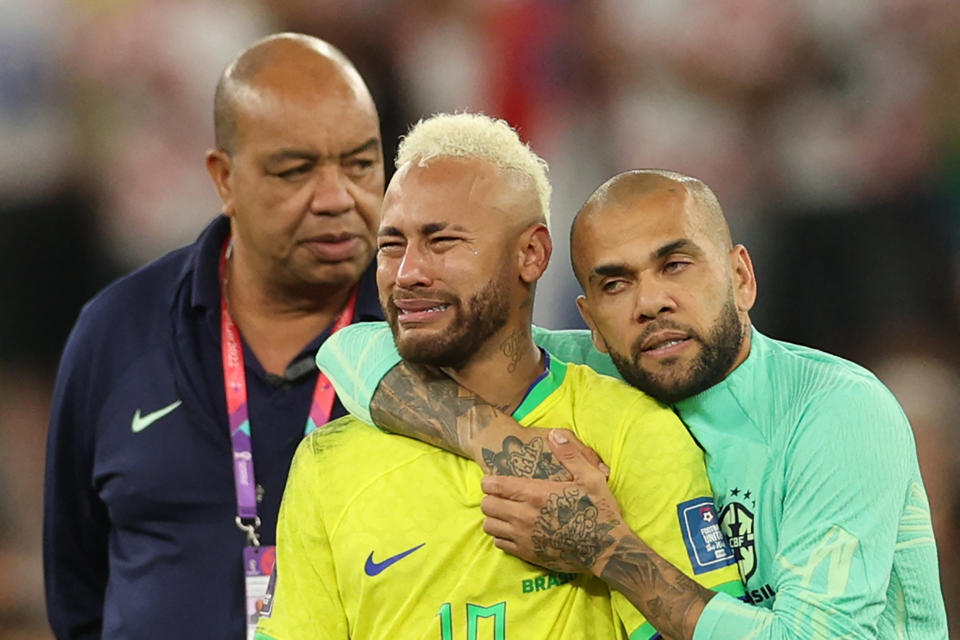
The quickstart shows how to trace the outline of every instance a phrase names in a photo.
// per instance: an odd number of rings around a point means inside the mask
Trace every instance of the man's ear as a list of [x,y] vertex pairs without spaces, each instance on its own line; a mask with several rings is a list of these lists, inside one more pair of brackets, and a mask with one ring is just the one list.
[[524,283],[531,284],[537,282],[547,268],[552,252],[552,239],[546,226],[541,223],[536,223],[525,230],[521,235],[518,242],[518,262],[520,278]]
[[591,332],[591,338],[596,349],[602,353],[610,353],[605,341],[597,329],[596,325],[591,316],[588,299],[583,295],[579,295],[576,301],[581,316]]
[[749,312],[755,303],[757,295],[757,284],[753,264],[747,249],[743,245],[737,244],[728,255],[733,276],[734,295],[738,310],[743,313]]
[[209,149],[206,154],[205,161],[207,170],[212,179],[223,204],[222,211],[226,216],[232,216],[235,212],[232,181],[233,169],[233,160],[229,154],[219,149]]

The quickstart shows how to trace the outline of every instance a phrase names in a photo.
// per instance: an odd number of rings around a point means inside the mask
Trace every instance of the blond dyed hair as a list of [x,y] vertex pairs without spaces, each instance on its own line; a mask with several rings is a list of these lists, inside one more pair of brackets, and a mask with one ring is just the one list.
[[504,171],[517,173],[529,179],[536,190],[544,223],[549,226],[551,187],[547,174],[549,165],[521,140],[516,130],[503,120],[476,113],[458,113],[454,114],[438,114],[419,121],[399,143],[395,164],[398,169],[408,162],[417,161],[419,166],[426,166],[433,159],[443,157],[484,160]]

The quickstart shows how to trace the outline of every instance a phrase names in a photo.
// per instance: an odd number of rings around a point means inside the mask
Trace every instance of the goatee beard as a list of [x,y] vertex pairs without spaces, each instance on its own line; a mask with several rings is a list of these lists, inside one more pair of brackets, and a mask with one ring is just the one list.
[[501,280],[492,280],[463,305],[456,299],[445,300],[456,313],[453,321],[444,333],[419,340],[398,338],[398,321],[396,307],[392,304],[387,305],[386,313],[398,351],[403,358],[413,363],[436,367],[461,368],[480,348],[487,340],[507,324],[509,317],[509,306],[505,283]]
[[686,372],[679,372],[674,376],[651,373],[640,366],[642,354],[641,346],[647,334],[653,331],[668,328],[684,329],[667,322],[654,325],[633,344],[630,357],[611,350],[610,355],[617,369],[627,383],[665,404],[673,404],[708,389],[722,380],[731,368],[740,350],[744,337],[744,331],[732,295],[725,304],[717,321],[713,326],[706,340],[691,332],[690,337],[701,344],[701,350]]

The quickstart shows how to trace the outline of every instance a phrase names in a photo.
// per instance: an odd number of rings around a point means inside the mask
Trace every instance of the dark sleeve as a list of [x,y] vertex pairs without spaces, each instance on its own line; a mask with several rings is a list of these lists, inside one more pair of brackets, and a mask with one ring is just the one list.
[[106,511],[93,486],[93,439],[99,400],[93,375],[95,367],[94,350],[81,318],[68,341],[61,361],[54,390],[47,443],[44,494],[43,550],[44,578],[48,618],[57,640],[97,638],[101,637],[104,596],[108,576],[107,547],[109,523]]

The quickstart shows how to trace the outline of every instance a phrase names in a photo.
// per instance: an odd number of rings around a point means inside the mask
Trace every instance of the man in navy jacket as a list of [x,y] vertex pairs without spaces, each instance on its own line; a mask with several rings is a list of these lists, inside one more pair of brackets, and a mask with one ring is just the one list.
[[215,95],[216,148],[207,153],[206,164],[224,207],[193,245],[173,252],[106,288],[84,308],[65,348],[57,378],[49,432],[44,503],[44,565],[49,620],[57,638],[66,638],[243,638],[269,573],[277,514],[290,460],[303,434],[345,411],[313,364],[313,354],[329,333],[351,322],[381,318],[372,264],[384,176],[378,115],[369,91],[350,61],[322,40],[296,34],[280,34],[262,39],[243,52],[225,69]]

